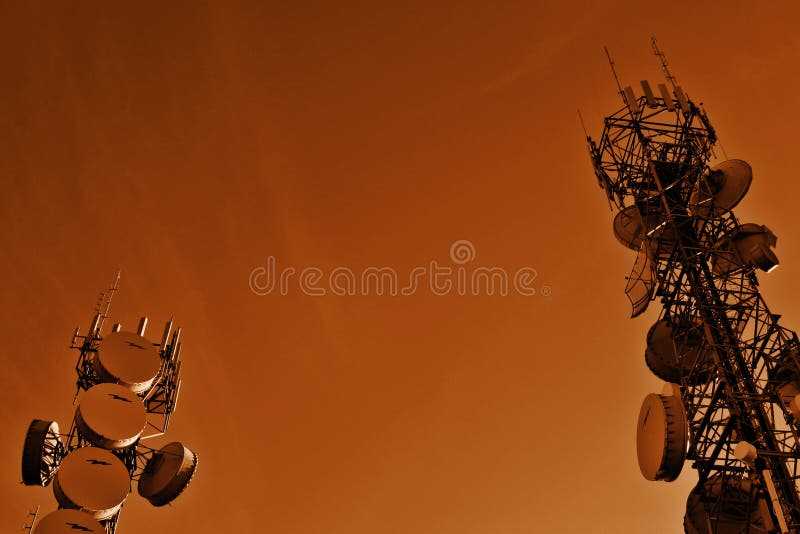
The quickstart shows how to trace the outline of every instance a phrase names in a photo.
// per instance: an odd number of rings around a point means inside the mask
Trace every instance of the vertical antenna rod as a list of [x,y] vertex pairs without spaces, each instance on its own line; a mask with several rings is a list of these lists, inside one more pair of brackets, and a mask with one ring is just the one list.
[[584,133],[587,140],[590,139],[587,129],[585,125],[584,120],[580,111],[580,109],[577,110],[577,111],[582,128]]
[[651,37],[651,43],[653,50],[655,54],[659,59],[661,64],[662,71],[663,71],[667,80],[670,84],[674,91],[678,85],[677,80],[672,74],[669,69],[669,65],[665,55],[659,48],[655,37]]
[[30,533],[36,525],[36,521],[40,510],[40,506],[38,504],[34,512],[29,512],[30,524],[25,526],[23,530],[25,530]]
[[613,75],[618,89],[618,92],[622,98],[626,105],[629,105],[625,93],[622,88],[618,75],[615,68],[615,63],[612,58],[606,45],[604,49],[606,55]]
[[104,308],[100,315],[100,321],[98,325],[98,331],[101,331],[105,320],[108,316],[108,315],[113,297],[118,288],[119,283],[122,271],[118,270],[116,276],[113,286],[108,290],[108,296],[104,304]]

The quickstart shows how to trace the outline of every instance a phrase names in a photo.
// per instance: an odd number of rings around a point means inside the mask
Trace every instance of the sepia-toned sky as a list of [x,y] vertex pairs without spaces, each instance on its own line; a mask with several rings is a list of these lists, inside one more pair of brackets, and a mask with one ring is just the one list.
[[[45,512],[56,507],[51,489],[20,485],[21,444],[30,418],[55,419],[67,429],[73,414],[75,352],[67,349],[75,326],[85,331],[98,295],[121,269],[122,277],[110,320],[133,330],[140,315],[150,316],[150,336],[158,342],[163,322],[173,315],[183,328],[184,389],[165,441],[182,440],[200,455],[199,472],[184,495],[162,510],[131,494],[121,516],[119,533],[226,532],[308,534],[680,533],[686,495],[696,479],[689,465],[674,484],[646,482],[639,473],[635,452],[635,424],[642,397],[662,387],[643,364],[644,336],[658,308],[633,321],[622,289],[635,257],[611,236],[611,213],[592,173],[576,111],[580,107],[591,134],[599,136],[602,117],[620,105],[602,48],[609,45],[624,83],[661,79],[648,39],[655,34],[689,96],[704,103],[728,156],[747,160],[754,169],[753,187],[737,213],[743,221],[768,225],[777,235],[781,267],[761,280],[767,301],[788,327],[800,326],[800,266],[796,126],[800,121],[800,10],[794,3],[596,2],[251,2],[8,2],[0,4],[0,308],[0,426],[0,529],[15,533],[38,503]],[[363,272],[371,267],[393,268],[403,282],[419,266],[456,267],[449,249],[458,239],[470,241],[474,255],[462,268],[535,269],[534,295],[440,294],[423,284],[408,294],[305,295],[295,274],[284,293],[258,294],[250,289],[251,273],[275,257],[276,269]]]

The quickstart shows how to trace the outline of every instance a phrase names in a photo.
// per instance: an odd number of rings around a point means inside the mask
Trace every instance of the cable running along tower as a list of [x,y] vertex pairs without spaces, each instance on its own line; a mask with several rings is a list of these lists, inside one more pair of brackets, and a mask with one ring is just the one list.
[[769,272],[779,264],[773,251],[777,237],[764,225],[738,221],[732,210],[745,196],[752,181],[751,166],[735,158],[716,163],[717,136],[703,108],[688,97],[670,71],[666,58],[653,38],[652,45],[667,80],[654,88],[644,80],[636,90],[629,86],[621,90],[623,107],[605,118],[602,134],[598,141],[586,136],[597,181],[614,212],[613,231],[618,240],[637,254],[625,291],[631,302],[633,318],[642,314],[654,300],[660,303],[658,318],[647,333],[645,361],[654,374],[666,382],[663,392],[646,396],[640,412],[637,431],[637,452],[641,472],[648,480],[675,480],[688,459],[699,480],[687,499],[684,527],[688,534],[800,533],[800,498],[797,485],[800,454],[800,344],[796,333],[782,326],[759,292],[757,271]]

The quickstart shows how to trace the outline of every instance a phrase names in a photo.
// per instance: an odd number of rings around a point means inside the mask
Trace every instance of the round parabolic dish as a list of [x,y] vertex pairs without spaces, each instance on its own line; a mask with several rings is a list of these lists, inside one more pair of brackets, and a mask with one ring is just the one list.
[[676,479],[681,472],[687,453],[688,427],[680,397],[651,394],[645,398],[640,411],[637,428],[637,453],[640,470],[647,480],[656,480],[671,481]]
[[718,274],[730,274],[747,267],[754,266],[768,272],[778,265],[779,261],[771,247],[776,245],[777,237],[765,226],[752,223],[745,223],[740,226],[724,237],[715,246],[715,255],[712,261],[712,270]]
[[180,442],[173,442],[164,446],[151,457],[146,464],[144,472],[138,481],[138,491],[141,496],[149,501],[153,506],[163,506],[170,503],[181,494],[188,485],[196,471],[198,461],[197,456]]
[[62,447],[58,424],[54,421],[47,421],[34,419],[29,426],[23,448],[22,468],[23,484],[30,485],[47,486],[59,464]]
[[631,205],[618,212],[614,219],[613,224],[614,234],[618,241],[626,247],[636,251],[640,248],[645,235],[644,226],[636,206]]
[[117,512],[125,500],[130,488],[130,480],[128,471],[122,461],[109,451],[94,447],[83,447],[74,450],[65,457],[54,479],[54,494],[60,506],[64,508],[82,510],[96,519],[107,519]]
[[718,216],[736,206],[745,196],[749,190],[753,178],[752,169],[747,162],[737,159],[731,159],[723,162],[712,168],[706,180],[700,181],[689,202],[694,205],[693,210],[702,217]]
[[37,524],[33,531],[33,534],[74,534],[78,533],[101,534],[106,534],[106,530],[103,525],[91,516],[81,511],[70,509],[60,509],[43,517]]
[[672,335],[672,329],[668,322],[663,319],[661,319],[654,323],[648,331],[646,338],[647,341],[645,355],[646,362],[651,371],[660,378],[668,382],[676,383],[680,381],[680,369],[678,365],[676,351]]
[[132,445],[140,436],[146,424],[147,416],[146,408],[140,398],[134,393],[125,387],[117,384],[103,383],[94,386],[84,393],[78,405],[75,418],[76,424],[82,435],[94,445],[109,449],[120,449]]
[[[758,493],[751,491],[750,480],[731,477],[727,478],[724,484],[722,478],[718,473],[708,478],[705,484],[696,486],[688,497],[684,525],[686,532],[690,534],[739,534],[743,532],[762,533],[767,532],[758,502]],[[706,510],[714,510],[713,517]]]
[[133,332],[120,331],[107,335],[99,345],[94,360],[95,370],[102,381],[107,382],[119,383],[138,393],[150,388],[160,369],[162,361],[157,346],[145,338]]
[[668,382],[679,383],[682,378],[689,376],[693,384],[707,380],[710,371],[709,364],[712,355],[711,350],[703,346],[703,339],[696,326],[680,328],[676,329],[666,320],[662,318],[652,325],[648,332],[645,359],[648,366],[655,375]]
[[631,205],[618,212],[613,221],[613,228],[614,234],[618,241],[626,247],[635,251],[639,251],[646,236],[650,253],[658,257],[669,257],[676,243],[676,238],[674,228],[658,227],[661,221],[655,220],[649,221],[648,227],[654,229],[647,238],[645,225],[636,206]]

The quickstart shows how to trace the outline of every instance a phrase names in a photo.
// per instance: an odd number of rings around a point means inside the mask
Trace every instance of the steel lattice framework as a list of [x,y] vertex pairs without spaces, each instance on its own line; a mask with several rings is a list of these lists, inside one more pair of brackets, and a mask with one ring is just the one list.
[[[143,416],[146,412],[146,427],[135,438],[133,442],[121,448],[111,447],[109,452],[119,458],[126,470],[131,483],[136,480],[142,496],[140,482],[148,471],[148,467],[155,456],[168,454],[145,445],[142,441],[164,435],[168,429],[171,416],[176,409],[181,383],[181,328],[173,328],[173,320],[169,319],[165,326],[160,344],[151,344],[158,349],[158,370],[147,389],[135,393],[141,399]],[[63,460],[75,451],[88,447],[98,450],[105,446],[93,441],[92,436],[81,432],[77,409],[68,433],[47,435],[53,439],[30,443],[26,438],[23,455],[23,478],[25,484],[44,486],[50,484]],[[93,318],[85,335],[80,335],[80,328],[74,331],[70,347],[80,352],[75,366],[77,390],[73,402],[94,387],[111,381],[98,373],[97,356],[104,339],[120,331],[121,324],[114,325],[110,334],[103,333],[104,323],[108,317],[113,296],[117,292],[120,276],[118,272],[114,285],[100,295]],[[29,481],[26,476],[26,458],[31,444],[37,457],[32,461],[38,462],[41,455],[41,473]],[[98,521],[107,534],[115,534],[125,499],[113,514]],[[179,494],[190,480],[196,463],[196,454],[191,474],[177,481],[182,485],[166,497],[158,497],[164,502],[150,503],[159,506],[167,504]],[[144,336],[148,318],[142,317],[135,335],[146,341]],[[39,513],[38,506],[26,530],[33,532]],[[43,423],[45,429],[54,422],[34,420],[34,423]],[[75,523],[71,528],[78,530],[88,530]],[[77,504],[73,508],[80,509]]]
[[[678,348],[692,345],[678,340],[700,340],[705,358],[695,358],[694,365],[680,376],[680,392],[688,423],[688,458],[698,473],[698,493],[713,526],[726,508],[740,504],[747,532],[800,532],[800,498],[797,487],[800,424],[791,412],[785,386],[800,377],[800,343],[795,332],[781,326],[759,292],[756,266],[746,261],[735,248],[720,246],[742,226],[732,211],[714,209],[713,200],[694,193],[707,187],[717,136],[704,110],[685,96],[678,86],[672,85],[676,99],[664,91],[657,98],[649,91],[637,98],[629,88],[620,92],[625,106],[606,118],[599,142],[586,135],[597,181],[614,209],[639,214],[645,233],[626,291],[633,306],[633,317],[642,313],[653,300],[661,303],[659,318],[672,325]],[[743,491],[727,499],[744,499],[742,503],[726,503],[703,493],[710,476],[738,482]],[[756,446],[757,460],[746,463],[734,456],[733,449],[740,440]],[[720,272],[712,265],[725,260],[739,268]],[[751,510],[760,510],[759,519],[750,520]]]

